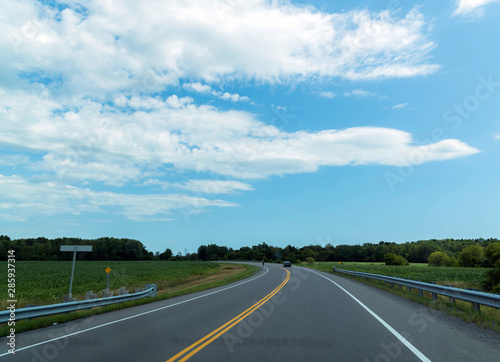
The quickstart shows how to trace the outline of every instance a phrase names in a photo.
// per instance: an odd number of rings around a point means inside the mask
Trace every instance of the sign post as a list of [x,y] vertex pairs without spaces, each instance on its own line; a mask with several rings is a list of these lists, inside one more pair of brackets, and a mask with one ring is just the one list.
[[73,252],[73,259],[71,275],[70,283],[69,292],[68,298],[71,298],[72,292],[72,287],[74,274],[74,270],[76,258],[76,253],[77,251],[84,252],[91,252],[92,250],[92,246],[90,245],[61,245],[60,247],[60,251],[63,252]]
[[107,274],[107,284],[106,289],[109,290],[109,274],[111,270],[111,268],[107,267],[105,270],[105,271]]

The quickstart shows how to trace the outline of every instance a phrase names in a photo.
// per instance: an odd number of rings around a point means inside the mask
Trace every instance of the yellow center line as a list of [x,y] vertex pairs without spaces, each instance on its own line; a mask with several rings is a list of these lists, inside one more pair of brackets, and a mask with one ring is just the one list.
[[195,354],[229,330],[235,326],[270,299],[285,286],[290,278],[290,274],[288,270],[284,269],[287,273],[285,280],[276,288],[270,293],[262,299],[249,308],[207,335],[183,350],[168,360],[166,362],[172,362],[184,355],[186,355],[178,362],[183,362],[190,358]]

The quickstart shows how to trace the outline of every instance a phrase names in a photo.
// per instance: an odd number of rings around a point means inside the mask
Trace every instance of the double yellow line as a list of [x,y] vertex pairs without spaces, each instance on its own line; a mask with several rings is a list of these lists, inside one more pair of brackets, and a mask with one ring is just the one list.
[[290,272],[285,269],[287,275],[284,281],[275,289],[265,297],[243,312],[226,323],[207,335],[183,350],[171,358],[166,361],[169,362],[177,361],[182,362],[187,360],[219,337],[242,321],[244,319],[255,311],[283,288],[287,283],[290,278]]

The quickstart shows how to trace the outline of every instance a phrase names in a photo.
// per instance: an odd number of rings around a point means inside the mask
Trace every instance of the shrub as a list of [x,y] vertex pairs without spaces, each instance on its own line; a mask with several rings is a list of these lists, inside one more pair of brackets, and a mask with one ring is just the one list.
[[399,255],[398,254],[394,260],[393,265],[402,266],[409,266],[410,264],[403,256]]
[[455,257],[451,256],[453,257],[447,257],[449,258],[445,259],[444,264],[446,267],[458,267],[459,265],[458,261]]
[[491,293],[498,294],[500,294],[500,283],[494,287],[491,291]]
[[480,246],[476,245],[470,245],[463,249],[459,256],[459,265],[463,267],[473,267],[481,265],[484,259],[484,248]]
[[396,254],[392,253],[386,253],[384,259],[386,265],[393,265],[394,259],[396,258]]
[[410,264],[409,263],[405,258],[400,255],[397,255],[393,253],[387,253],[385,256],[385,264],[387,265],[400,266],[407,266]]
[[305,260],[308,264],[311,264],[315,262],[315,259],[312,257],[306,257]]
[[438,252],[434,252],[429,256],[428,261],[429,266],[444,266],[446,261],[449,257],[443,252],[442,252],[436,251]]
[[493,266],[493,268],[491,269],[486,273],[487,279],[483,284],[483,288],[486,290],[491,290],[492,293],[500,293],[500,259],[498,259]]
[[455,257],[451,257],[447,255],[443,252],[434,252],[429,256],[428,261],[429,266],[441,266],[454,267],[458,266],[458,262],[456,258]]

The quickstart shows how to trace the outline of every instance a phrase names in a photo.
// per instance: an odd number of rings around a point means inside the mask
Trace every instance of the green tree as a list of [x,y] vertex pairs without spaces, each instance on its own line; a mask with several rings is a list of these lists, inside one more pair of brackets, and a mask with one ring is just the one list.
[[428,261],[428,265],[431,266],[444,266],[446,261],[449,257],[443,252],[441,252],[437,251],[439,252],[434,252],[429,256]]
[[165,251],[159,255],[160,260],[170,260],[172,258],[173,254],[172,250],[168,248]]
[[491,266],[490,267],[494,265],[496,261],[500,259],[500,243],[492,243],[487,246],[484,251],[484,255],[487,261],[487,266]]
[[484,248],[480,246],[476,245],[470,245],[463,249],[459,256],[459,265],[463,267],[471,267],[480,266],[483,261],[484,257]]
[[400,266],[407,266],[410,264],[409,263],[403,256],[394,254],[395,253],[387,253],[385,256],[385,264],[387,265]]
[[198,256],[199,260],[206,261],[207,259],[207,247],[208,246],[202,245],[198,248],[197,253],[198,251]]

